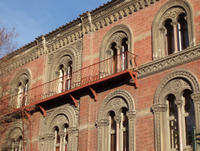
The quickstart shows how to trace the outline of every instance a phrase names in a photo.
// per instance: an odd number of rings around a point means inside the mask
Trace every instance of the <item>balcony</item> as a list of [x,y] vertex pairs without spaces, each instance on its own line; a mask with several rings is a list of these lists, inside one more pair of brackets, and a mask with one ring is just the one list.
[[[38,105],[47,101],[49,101],[63,95],[69,95],[77,106],[76,101],[72,94],[77,91],[88,88],[89,92],[90,90],[96,99],[96,92],[92,87],[100,83],[103,85],[105,82],[110,81],[112,82],[112,79],[116,79],[122,76],[128,76],[133,79],[136,86],[137,84],[137,75],[132,69],[136,67],[136,56],[130,52],[126,52],[91,65],[83,68],[70,74],[71,75],[66,75],[48,82],[30,89],[25,92],[16,94],[11,94],[7,96],[2,97],[1,100],[3,102],[15,102],[20,101],[22,106],[13,106],[8,108],[7,112],[17,111],[21,109],[29,108],[33,106]],[[16,103],[13,104],[16,105]]]

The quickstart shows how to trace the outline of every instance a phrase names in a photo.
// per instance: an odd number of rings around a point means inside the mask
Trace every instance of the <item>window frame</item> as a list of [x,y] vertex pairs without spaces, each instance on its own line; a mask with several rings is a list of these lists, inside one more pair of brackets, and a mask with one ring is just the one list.
[[[163,23],[165,19],[166,19],[171,15],[168,12],[175,8],[181,8],[187,15],[186,20],[188,24],[188,40],[189,46],[187,47],[194,46],[196,42],[195,39],[194,25],[193,10],[190,4],[185,0],[179,0],[173,1],[175,0],[171,0],[167,2],[158,10],[158,11],[154,18],[152,25],[152,45],[153,49],[152,58],[154,60],[165,57],[166,56],[166,52],[164,50],[164,39],[163,35],[165,31],[163,27]],[[174,22],[176,20],[175,18]]]

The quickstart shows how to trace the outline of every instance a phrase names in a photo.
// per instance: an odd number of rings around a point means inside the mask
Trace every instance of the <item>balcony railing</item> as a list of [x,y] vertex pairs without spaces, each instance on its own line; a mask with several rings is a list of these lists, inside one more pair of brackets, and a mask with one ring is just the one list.
[[[26,106],[30,103],[37,102],[41,100],[47,99],[53,96],[56,96],[67,91],[75,90],[76,88],[85,87],[89,84],[94,82],[105,78],[121,72],[136,67],[136,59],[135,55],[129,52],[125,52],[113,57],[104,60],[99,62],[83,68],[77,71],[75,71],[69,75],[63,76],[43,84],[30,89],[22,94],[13,93],[7,96],[2,97],[1,100],[3,102],[12,102],[12,107],[10,108],[17,108],[16,103],[17,105],[17,100],[21,102],[22,106]],[[23,97],[19,97],[19,95],[22,96],[23,94]]]

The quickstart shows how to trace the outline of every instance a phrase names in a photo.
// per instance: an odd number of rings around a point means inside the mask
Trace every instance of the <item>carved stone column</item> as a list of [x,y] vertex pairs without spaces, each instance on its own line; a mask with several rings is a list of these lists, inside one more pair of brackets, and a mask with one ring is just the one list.
[[162,132],[161,125],[161,121],[160,121],[162,117],[163,112],[166,112],[167,110],[167,105],[165,104],[154,104],[152,107],[152,108],[154,115],[154,122],[155,128],[154,126],[155,134],[155,151],[161,151],[162,149],[162,145],[164,144],[161,144],[161,130]]
[[116,143],[117,141],[116,151],[119,151],[120,149],[120,127],[121,117],[119,116],[115,116],[116,126]]
[[[191,97],[192,97],[194,104],[195,115],[196,127],[196,133],[200,133],[200,92],[196,93],[193,93]],[[197,150],[200,150],[200,145],[197,145]]]
[[178,52],[178,38],[177,27],[178,23],[175,21],[173,22],[172,23],[174,35],[174,51],[175,53]]
[[183,151],[184,144],[183,143],[184,138],[183,131],[184,130],[182,126],[183,126],[182,123],[183,123],[182,120],[183,122],[182,115],[182,111],[183,101],[179,99],[180,100],[176,100],[175,103],[177,105],[178,111],[178,124],[179,122],[178,126],[179,130],[178,129],[179,133],[179,139],[180,151]]
[[134,138],[135,132],[135,122],[136,112],[134,111],[130,111],[127,113],[128,121],[128,126],[129,130],[128,128],[129,136],[129,151],[134,151],[135,141],[135,136]]
[[61,151],[64,150],[65,147],[63,146],[65,145],[64,142],[65,138],[65,134],[64,131],[62,131],[59,133],[60,139],[60,149]]
[[156,52],[157,54],[157,56],[156,54],[157,58],[161,58],[167,56],[168,55],[167,46],[166,48],[167,44],[166,36],[167,32],[165,27],[163,27],[159,29],[160,33],[159,37],[160,35],[159,39],[160,38],[162,43],[159,44],[158,52]]
[[196,132],[199,133],[200,131],[200,92],[196,93],[193,93],[191,96],[193,100],[194,104],[195,114]]
[[106,119],[104,119],[100,120],[97,124],[98,132],[98,149],[96,150],[101,151],[106,151],[107,149],[105,143],[106,134],[107,134],[105,131],[106,127],[108,127],[109,123],[110,122]]

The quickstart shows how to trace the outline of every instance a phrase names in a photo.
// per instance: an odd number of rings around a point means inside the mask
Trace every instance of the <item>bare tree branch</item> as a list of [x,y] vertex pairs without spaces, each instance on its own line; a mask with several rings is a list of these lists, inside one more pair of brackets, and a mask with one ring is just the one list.
[[17,45],[16,41],[15,43],[14,40],[17,36],[16,32],[14,28],[12,30],[8,30],[6,27],[0,26],[0,57],[2,57],[7,54],[10,53],[16,49]]

